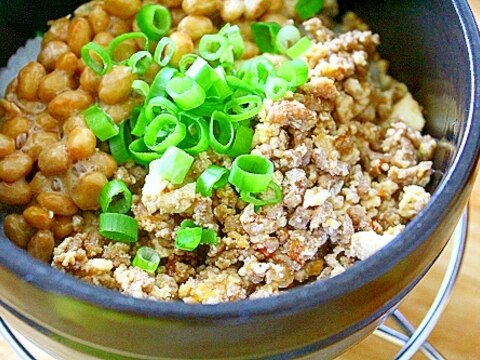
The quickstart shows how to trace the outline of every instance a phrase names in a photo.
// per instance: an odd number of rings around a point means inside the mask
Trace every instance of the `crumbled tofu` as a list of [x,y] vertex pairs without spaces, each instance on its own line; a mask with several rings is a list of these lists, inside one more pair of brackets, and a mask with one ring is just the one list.
[[355,256],[361,260],[363,260],[369,257],[389,243],[392,240],[404,229],[404,225],[399,225],[389,229],[382,235],[377,234],[375,231],[364,231],[353,234],[351,241],[350,255]]
[[321,205],[331,197],[331,193],[327,190],[318,187],[310,189],[307,189],[305,193],[303,207],[307,208],[312,207],[320,206]]
[[430,193],[426,192],[424,188],[416,185],[412,185],[410,186],[406,186],[403,190],[403,195],[400,201],[399,206],[399,214],[406,219],[410,219],[417,215],[427,204],[431,197]]
[[424,128],[425,124],[425,120],[420,106],[410,93],[407,93],[401,100],[394,105],[390,118],[391,122],[401,121],[409,127],[418,131],[420,131]]

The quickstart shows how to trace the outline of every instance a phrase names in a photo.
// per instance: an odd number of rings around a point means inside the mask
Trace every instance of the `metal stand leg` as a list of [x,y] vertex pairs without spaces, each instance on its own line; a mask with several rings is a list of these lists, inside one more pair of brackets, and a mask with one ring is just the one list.
[[452,238],[453,242],[453,248],[451,258],[442,283],[439,289],[438,293],[425,317],[416,330],[403,315],[397,309],[392,315],[392,317],[408,335],[406,335],[383,325],[378,328],[375,334],[392,343],[397,344],[403,347],[395,357],[396,360],[403,360],[412,358],[420,349],[429,359],[440,360],[445,359],[434,347],[427,342],[429,336],[435,327],[449,300],[453,290],[454,285],[458,277],[464,253],[467,235],[468,217],[468,210],[466,209],[463,214]]

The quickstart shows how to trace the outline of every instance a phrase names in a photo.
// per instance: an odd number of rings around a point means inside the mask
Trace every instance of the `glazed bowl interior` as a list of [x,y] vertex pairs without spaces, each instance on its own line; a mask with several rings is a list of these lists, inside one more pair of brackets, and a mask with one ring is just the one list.
[[[120,294],[88,285],[32,259],[23,251],[16,248],[3,237],[0,241],[0,264],[12,274],[12,279],[23,279],[40,289],[113,311],[162,319],[166,321],[182,319],[194,322],[219,320],[239,324],[253,317],[262,318],[270,315],[283,317],[329,303],[338,317],[344,316],[346,321],[333,324],[325,323],[325,331],[330,327],[344,330],[351,325],[347,312],[350,305],[362,302],[358,297],[346,298],[347,294],[363,287],[390,271],[400,263],[405,272],[409,266],[420,274],[399,284],[399,289],[389,291],[390,282],[385,281],[385,293],[379,293],[377,299],[369,305],[373,313],[365,313],[363,322],[358,322],[351,328],[352,332],[385,313],[411,290],[432,263],[446,243],[447,235],[434,246],[440,250],[422,262],[410,255],[424,244],[425,240],[441,232],[451,232],[468,196],[478,155],[480,121],[473,121],[477,109],[473,100],[479,89],[475,79],[477,63],[472,54],[478,47],[478,35],[466,1],[413,1],[377,1],[339,0],[341,11],[353,10],[382,37],[381,54],[391,62],[391,71],[394,76],[407,84],[414,95],[426,109],[428,121],[426,131],[440,140],[434,163],[435,171],[430,187],[434,194],[427,208],[408,225],[405,231],[386,247],[370,258],[357,264],[337,277],[293,289],[279,296],[258,300],[251,300],[208,306],[185,304],[180,302],[164,303],[128,298]],[[66,15],[84,1],[34,1],[23,0],[4,2],[0,6],[0,39],[3,47],[0,53],[0,66],[4,66],[11,55],[40,29],[45,29],[46,20]],[[15,304],[11,298],[8,305],[15,310]],[[8,289],[15,292],[15,284]],[[368,306],[361,311],[368,312]]]

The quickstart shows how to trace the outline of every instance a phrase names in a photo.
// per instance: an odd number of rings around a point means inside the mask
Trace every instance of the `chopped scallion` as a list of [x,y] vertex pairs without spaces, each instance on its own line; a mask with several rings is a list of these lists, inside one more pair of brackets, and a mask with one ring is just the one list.
[[84,119],[87,125],[100,140],[103,141],[107,140],[113,137],[118,134],[119,130],[117,125],[113,121],[111,117],[101,108],[100,108],[97,103],[83,112]]
[[99,233],[104,237],[116,241],[130,243],[137,242],[138,238],[138,226],[137,221],[133,218],[127,215],[116,213],[102,213],[99,217]]
[[101,208],[104,213],[118,213],[125,214],[129,212],[131,208],[132,204],[132,195],[126,184],[123,181],[114,179],[107,183],[102,189],[99,196],[99,203]]

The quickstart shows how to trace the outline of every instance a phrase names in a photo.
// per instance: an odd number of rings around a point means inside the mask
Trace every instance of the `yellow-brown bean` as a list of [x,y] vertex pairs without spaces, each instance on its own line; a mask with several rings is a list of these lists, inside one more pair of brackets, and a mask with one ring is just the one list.
[[73,215],[77,213],[78,209],[74,202],[67,196],[56,192],[42,192],[37,196],[37,200],[40,205],[46,209],[52,211],[56,215],[69,216]]
[[76,187],[71,190],[72,198],[76,205],[82,210],[95,210],[99,208],[98,201],[98,197],[103,187],[108,181],[104,174],[97,172],[84,174],[80,179]]
[[111,155],[106,153],[102,151],[97,151],[93,156],[88,159],[88,161],[96,170],[104,175],[109,179],[114,175],[117,169],[117,164]]
[[221,2],[220,13],[221,18],[226,22],[231,22],[236,20],[240,18],[243,14],[245,10],[244,0],[225,0]]
[[28,133],[31,127],[31,121],[24,117],[16,117],[13,119],[9,120],[2,124],[0,132],[10,137],[15,140],[17,136],[23,133]]
[[58,141],[58,134],[55,132],[39,131],[30,135],[27,140],[22,150],[26,152],[35,162],[38,158],[43,149],[48,147],[54,144]]
[[43,192],[47,192],[52,191],[52,187],[53,179],[52,177],[47,177],[39,171],[35,175],[30,183],[30,187],[33,195],[35,196]]
[[269,4],[268,13],[274,14],[279,13],[282,9],[284,5],[284,0],[269,0]]
[[117,62],[119,63],[127,60],[135,53],[139,50],[136,39],[132,39],[124,41],[122,43],[118,44],[112,54],[112,59]]
[[33,101],[37,99],[37,92],[41,79],[46,75],[46,71],[43,65],[37,62],[31,62],[20,71],[18,77],[17,93],[19,98],[27,100]]
[[15,141],[10,137],[3,134],[0,134],[0,158],[2,158],[8,155],[9,155],[15,151]]
[[26,248],[28,243],[35,232],[35,230],[28,224],[23,216],[19,214],[10,214],[5,217],[4,222],[4,231],[7,238],[11,240],[14,244],[21,248]]
[[76,72],[78,64],[78,59],[76,55],[72,52],[69,51],[62,55],[58,58],[55,64],[55,68],[58,70],[62,70],[63,71],[69,75],[73,75]]
[[100,83],[102,79],[102,77],[98,75],[92,70],[88,67],[85,67],[81,74],[80,79],[80,84],[83,89],[86,90],[94,95],[96,94]]
[[105,103],[111,105],[120,103],[126,101],[131,93],[131,86],[134,78],[130,68],[125,66],[117,66],[115,68],[102,78],[98,90],[98,97]]
[[63,130],[65,134],[67,134],[74,130],[74,129],[78,127],[85,128],[86,124],[82,116],[72,116],[65,121],[63,125]]
[[88,18],[91,28],[94,34],[97,34],[106,30],[107,29],[110,22],[110,18],[108,14],[103,8],[102,6],[94,6],[90,13],[89,12]]
[[44,112],[36,117],[35,120],[35,126],[46,131],[48,131],[57,132],[59,129],[59,125],[57,120],[51,116],[46,112]]
[[260,54],[260,51],[257,45],[254,43],[250,41],[245,41],[245,50],[241,58],[241,59],[245,59],[244,60],[252,58]]
[[0,160],[0,179],[7,182],[14,182],[20,179],[29,174],[32,168],[33,162],[32,158],[27,154],[21,151],[16,151],[11,154]]
[[66,42],[68,38],[68,31],[70,20],[69,22],[69,17],[64,17],[57,20],[51,21],[49,30],[45,33],[42,42],[42,47],[46,47],[46,44],[54,40],[58,40]]
[[245,8],[244,15],[245,19],[250,20],[255,20],[260,17],[268,10],[269,6],[269,0],[244,0]]
[[67,143],[66,147],[69,155],[73,160],[78,160],[86,158],[94,154],[96,146],[96,138],[92,131],[87,128],[78,127],[69,132],[67,136]]
[[35,228],[45,230],[50,229],[52,225],[53,221],[52,217],[50,217],[49,211],[39,206],[34,205],[30,206],[23,211],[23,216],[29,225]]
[[68,168],[70,164],[70,160],[69,155],[65,149],[65,145],[59,142],[48,148],[42,150],[39,156],[38,161],[38,165],[41,171],[47,176],[52,175],[59,174],[65,172]]
[[194,44],[191,37],[187,34],[183,32],[177,31],[170,34],[170,38],[175,44],[175,50],[173,55],[169,63],[171,66],[177,67],[183,55],[191,53],[194,51]]
[[142,5],[142,0],[105,0],[105,6],[107,11],[111,14],[120,18],[124,19],[128,19],[132,17],[141,9]]
[[173,27],[177,26],[182,19],[187,15],[183,10],[181,7],[179,8],[175,8],[170,10],[171,15],[172,19],[172,27]]
[[106,105],[102,106],[102,109],[109,114],[112,119],[116,124],[120,124],[126,120],[129,119],[133,108],[138,105],[138,101],[134,101],[133,99],[130,99],[125,102],[119,104],[111,105]]
[[182,5],[182,0],[159,0],[159,3],[164,6],[171,9],[179,7]]
[[8,205],[25,205],[31,200],[32,196],[31,188],[24,178],[23,178],[13,183],[0,182],[0,203]]
[[76,114],[84,110],[90,106],[94,101],[92,97],[88,92],[78,89],[80,90],[68,90],[58,95],[50,102],[48,106],[48,110],[51,115],[58,120],[64,120],[71,116]]
[[63,54],[68,53],[70,49],[68,45],[64,42],[59,40],[53,40],[44,47],[39,55],[38,59],[41,64],[48,70],[54,70],[56,62]]
[[144,80],[149,83],[151,83],[154,79],[160,70],[161,68],[157,63],[153,62],[152,63],[144,75]]
[[125,20],[115,16],[110,17],[110,23],[108,28],[107,31],[115,37],[124,33],[130,32],[132,29],[132,22],[129,20]]
[[107,47],[114,38],[114,36],[108,32],[100,32],[94,37],[93,41],[98,44],[105,48]]
[[54,71],[43,77],[40,82],[38,89],[38,96],[41,101],[45,102],[49,102],[57,95],[67,90],[72,90],[75,86],[75,82],[72,77],[65,72],[61,70],[54,70]]
[[28,253],[35,258],[41,261],[49,263],[52,257],[55,244],[54,239],[53,233],[48,230],[39,230],[31,239],[28,244],[27,249]]
[[66,238],[68,236],[73,232],[73,226],[72,217],[70,216],[55,216],[53,225],[52,230],[55,238],[60,239]]
[[188,15],[181,20],[178,25],[177,28],[178,31],[182,31],[190,35],[190,36],[194,41],[201,38],[203,35],[208,34],[213,32],[214,26],[212,22],[209,18],[204,16]]
[[267,13],[261,17],[261,21],[264,22],[274,22],[279,24],[283,26],[288,20],[288,18],[281,14],[275,13]]
[[74,52],[79,57],[82,47],[92,40],[92,34],[89,22],[85,18],[79,17],[75,17],[71,22],[69,28],[68,44],[72,52]]
[[217,4],[216,0],[183,0],[182,5],[183,10],[189,15],[202,15],[206,16],[214,14],[217,10]]
[[251,21],[244,20],[240,21],[236,21],[232,23],[235,25],[238,25],[244,41],[252,40],[251,24],[254,23]]

